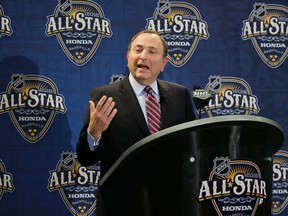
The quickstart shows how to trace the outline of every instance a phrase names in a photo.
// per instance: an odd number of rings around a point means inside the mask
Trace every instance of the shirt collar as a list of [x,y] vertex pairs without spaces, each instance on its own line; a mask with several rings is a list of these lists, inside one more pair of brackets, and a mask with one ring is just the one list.
[[[139,96],[143,91],[145,87],[145,85],[143,85],[137,82],[134,77],[133,77],[130,72],[129,76],[129,80],[135,93],[135,94]],[[159,92],[158,87],[156,79],[150,86],[153,90],[156,95],[159,96]]]

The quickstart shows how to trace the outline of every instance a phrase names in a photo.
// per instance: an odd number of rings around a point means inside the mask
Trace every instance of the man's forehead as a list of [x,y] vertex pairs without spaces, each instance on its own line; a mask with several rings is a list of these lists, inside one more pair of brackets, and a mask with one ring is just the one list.
[[154,40],[158,38],[160,39],[158,35],[153,33],[141,33],[143,34],[139,34],[135,39],[135,40],[141,38],[151,38],[152,39],[153,37]]
[[[132,43],[132,46],[137,47],[141,46],[142,47],[144,46],[150,48],[159,48],[161,41],[158,35],[149,33],[144,33],[139,35],[138,35]],[[145,34],[147,35],[144,35]]]

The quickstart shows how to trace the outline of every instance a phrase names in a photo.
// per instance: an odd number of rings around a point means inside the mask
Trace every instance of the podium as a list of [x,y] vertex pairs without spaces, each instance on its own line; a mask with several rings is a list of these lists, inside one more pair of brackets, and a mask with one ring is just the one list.
[[275,122],[264,117],[243,115],[230,115],[196,120],[171,127],[160,131],[141,140],[126,150],[101,179],[99,183],[99,197],[107,216],[188,216],[249,215],[266,216],[271,215],[272,174],[273,156],[284,142],[284,135],[280,126]]

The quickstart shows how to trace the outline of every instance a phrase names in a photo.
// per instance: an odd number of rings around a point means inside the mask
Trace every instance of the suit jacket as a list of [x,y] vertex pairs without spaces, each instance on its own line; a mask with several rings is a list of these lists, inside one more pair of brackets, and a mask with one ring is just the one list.
[[[93,89],[90,98],[96,105],[102,96],[104,95],[113,97],[118,111],[116,115],[105,132],[103,132],[99,145],[95,151],[91,151],[87,139],[87,129],[89,122],[89,105],[86,113],[83,128],[82,128],[76,150],[79,162],[85,166],[89,166],[101,161],[101,176],[103,176],[113,164],[121,155],[125,150],[138,141],[150,135],[150,133],[141,108],[127,76],[122,81]],[[161,107],[161,129],[163,129],[182,123],[193,120],[194,118],[191,96],[188,90],[184,87],[175,83],[159,80],[157,80],[159,90]]]

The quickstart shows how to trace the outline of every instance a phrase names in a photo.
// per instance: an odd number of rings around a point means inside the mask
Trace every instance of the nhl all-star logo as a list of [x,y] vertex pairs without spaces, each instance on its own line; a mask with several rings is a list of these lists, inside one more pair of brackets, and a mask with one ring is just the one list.
[[40,140],[48,130],[54,119],[56,113],[64,114],[66,111],[65,101],[63,96],[58,93],[57,87],[53,81],[44,76],[34,75],[12,74],[10,83],[9,83],[5,92],[0,93],[0,115],[8,112],[13,123],[18,131],[22,136],[25,139],[29,142],[34,143]]
[[277,215],[287,208],[288,202],[288,183],[287,179],[288,175],[288,152],[280,150],[273,157],[273,176],[272,197],[272,213],[273,215]]
[[15,188],[13,184],[13,176],[9,173],[6,170],[6,169],[5,165],[1,159],[0,160],[0,201],[2,198],[4,193],[7,192],[11,193],[13,192]]
[[[227,157],[218,157],[214,159],[214,166],[207,180],[201,180],[198,196],[198,201],[203,202],[211,200],[216,211],[219,216],[230,215],[254,215],[259,205],[267,198],[266,181],[262,179],[259,167],[254,162],[243,160],[231,160]],[[217,171],[215,169],[215,162],[217,163],[216,167]]]
[[72,152],[62,152],[61,158],[58,162],[55,170],[50,171],[50,176],[48,182],[48,189],[50,192],[59,190],[58,191],[62,199],[66,206],[73,215],[82,215],[88,216],[92,214],[96,208],[96,195],[98,188],[98,183],[100,175],[100,168],[99,164],[93,166],[87,167],[81,166],[77,159],[77,155]]
[[201,112],[205,112],[209,117],[213,116],[228,115],[246,115],[257,114],[260,110],[258,103],[258,99],[252,92],[250,85],[244,80],[240,78],[236,77],[223,77],[211,75],[205,89],[210,92],[213,92],[213,97]]
[[48,37],[56,35],[58,41],[68,58],[76,65],[81,66],[87,63],[92,58],[100,44],[103,37],[111,37],[113,33],[112,32],[110,20],[106,18],[102,9],[97,3],[89,0],[60,0],[54,11],[54,14],[47,17],[46,31],[45,32]]
[[255,3],[254,6],[254,12],[255,18],[260,19],[258,20],[262,19],[261,20],[265,18],[267,16],[267,12],[266,7],[264,3]]
[[276,68],[280,66],[286,59],[288,54],[288,7],[283,5],[271,4],[259,3],[255,3],[252,11],[249,16],[249,19],[243,21],[242,36],[242,40],[251,40],[258,54],[261,58],[268,66],[272,68]]
[[170,0],[159,0],[157,4],[158,4],[158,7],[157,8],[159,16],[163,17],[164,18],[170,14],[171,10],[171,5],[169,1]]
[[214,92],[215,92],[219,91],[222,87],[222,84],[220,76],[211,76],[207,79],[209,79],[209,82],[206,88]]
[[158,31],[157,32],[166,39],[169,48],[168,52],[169,62],[176,67],[180,67],[184,65],[190,58],[193,54],[198,44],[199,40],[203,39],[207,40],[209,38],[208,27],[207,23],[203,21],[200,13],[198,9],[194,6],[188,3],[184,2],[170,2],[167,0],[158,0],[158,6],[153,13],[153,17],[147,18],[147,22],[146,29]]
[[59,0],[59,9],[61,13],[66,14],[70,13],[71,12],[73,7],[71,1],[73,0]]
[[10,36],[13,32],[11,25],[11,21],[9,17],[4,15],[4,11],[2,7],[1,6],[0,4],[0,24],[1,22],[0,29],[0,39],[2,35]]
[[18,92],[22,91],[22,90],[25,86],[26,85],[25,81],[24,76],[23,74],[12,74],[11,79],[11,84],[13,89]]
[[219,157],[221,158],[216,157],[213,161],[214,162],[213,171],[215,174],[216,175],[220,176],[224,176],[228,174],[230,171],[230,159],[227,157],[223,158],[225,157]]

